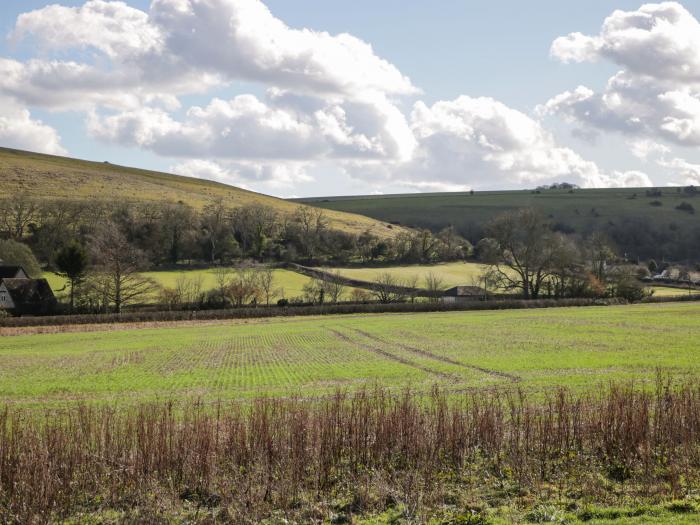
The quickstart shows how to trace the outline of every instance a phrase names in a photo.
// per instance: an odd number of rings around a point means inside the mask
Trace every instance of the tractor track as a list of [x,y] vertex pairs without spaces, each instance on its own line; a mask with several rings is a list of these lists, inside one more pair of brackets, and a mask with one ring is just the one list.
[[375,346],[356,341],[352,339],[345,334],[334,329],[328,329],[334,336],[343,341],[353,345],[358,346],[366,350],[381,356],[385,358],[420,370],[429,374],[434,375],[452,382],[457,382],[460,380],[456,375],[444,372],[427,367],[405,358],[396,355]]
[[411,353],[453,365],[474,370],[502,379],[506,379],[511,382],[516,383],[521,381],[521,378],[515,375],[486,368],[473,365],[469,365],[452,359],[448,357],[439,355],[425,350],[401,343],[387,341],[379,337],[359,329],[352,329],[357,333],[373,341],[384,345],[395,346]]

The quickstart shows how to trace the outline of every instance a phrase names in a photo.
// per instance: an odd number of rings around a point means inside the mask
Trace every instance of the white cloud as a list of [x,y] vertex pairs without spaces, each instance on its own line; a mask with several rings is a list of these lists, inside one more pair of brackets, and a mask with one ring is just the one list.
[[637,158],[643,161],[647,161],[651,157],[668,154],[671,151],[669,147],[648,139],[631,140],[628,143],[631,153]]
[[700,164],[693,163],[681,158],[675,157],[670,159],[664,158],[658,160],[657,164],[665,168],[672,170],[682,177],[684,184],[696,185],[700,184]]
[[175,174],[210,180],[240,187],[246,189],[252,190],[251,182],[277,191],[281,188],[290,188],[300,183],[310,182],[314,179],[307,174],[308,163],[298,162],[275,163],[271,162],[261,163],[233,162],[221,163],[208,160],[196,159],[190,159],[170,167],[170,172]]
[[17,106],[10,100],[0,97],[0,146],[34,151],[44,153],[60,155],[64,155],[68,152],[61,146],[61,140],[56,130],[40,121],[32,118],[30,113],[27,109]]
[[119,1],[90,0],[80,7],[67,7],[56,4],[19,15],[12,36],[13,40],[19,40],[29,35],[35,36],[45,49],[54,51],[75,48],[87,49],[92,48],[102,52],[112,59],[122,61],[154,51],[162,50],[163,38],[159,28],[149,22],[148,14]]
[[559,114],[576,123],[599,129],[621,132],[632,136],[660,138],[679,145],[694,146],[700,145],[700,23],[680,4],[673,1],[656,4],[646,4],[635,11],[614,11],[604,22],[599,36],[587,36],[577,33],[556,39],[551,46],[551,55],[565,62],[579,62],[606,59],[623,68],[608,81],[604,90],[599,93],[582,86],[554,97],[539,109],[542,114]]
[[423,181],[432,180],[447,184],[474,187],[518,187],[544,182],[567,181],[586,187],[650,185],[649,177],[639,172],[605,174],[592,162],[585,160],[572,150],[558,145],[551,134],[538,122],[526,115],[490,98],[474,98],[462,96],[452,101],[440,101],[429,107],[421,102],[416,103],[411,118],[411,124],[419,144],[417,153],[411,162],[396,166],[396,178]]
[[[432,104],[415,103],[409,119],[399,107],[420,90],[389,61],[378,56],[369,44],[351,35],[291,28],[274,16],[260,0],[153,0],[147,12],[117,1],[91,0],[79,7],[52,5],[19,16],[11,38],[37,43],[43,50],[42,57],[23,61],[0,57],[0,93],[24,104],[58,110],[77,109],[86,113],[87,132],[96,139],[149,150],[166,157],[184,159],[171,167],[175,172],[246,186],[283,187],[310,180],[309,171],[323,163],[375,185],[384,181],[410,189],[439,191],[520,186],[565,180],[585,186],[649,185],[649,178],[639,171],[606,173],[568,147],[561,146],[539,121],[490,98],[461,97]],[[658,133],[685,143],[700,141],[700,107],[694,90],[667,87],[658,92],[661,80],[648,77],[641,83],[636,72],[622,71],[601,95],[585,87],[556,97],[539,109],[540,115],[555,113],[600,127],[638,133]],[[641,31],[641,40],[661,40],[643,35],[644,24],[617,13],[600,36],[570,35],[552,45],[552,55],[568,62],[607,58],[623,64],[625,53],[614,40],[629,39]],[[216,98],[180,113],[180,96],[230,87],[235,80],[254,81],[268,88],[266,96],[238,95],[230,99]],[[682,20],[673,22],[690,34],[689,16],[672,5],[664,12],[679,12]],[[686,57],[692,38],[677,52]]]
[[[260,82],[299,92],[364,101],[371,97],[381,99],[387,95],[415,94],[419,91],[394,65],[376,55],[369,44],[349,34],[333,35],[308,29],[292,29],[272,15],[260,0],[154,0],[148,13],[116,1],[90,0],[80,7],[52,5],[20,15],[12,34],[13,40],[34,39],[52,58],[21,62],[4,59],[0,63],[0,90],[25,102],[46,107],[85,109],[89,104],[132,109],[154,98],[161,99],[183,94],[204,92],[213,86],[240,79]],[[88,56],[82,61],[65,61],[58,52],[81,51]]]
[[88,120],[88,129],[92,136],[107,141],[150,149],[162,155],[180,157],[212,157],[221,159],[262,160],[272,159],[306,161],[330,158],[342,159],[383,158],[401,160],[410,157],[415,141],[401,113],[395,114],[391,107],[355,102],[329,103],[321,99],[306,105],[299,103],[294,106],[276,91],[267,103],[252,95],[240,95],[229,101],[214,98],[207,107],[190,107],[184,120],[176,120],[163,110],[148,107],[107,116],[92,113]]

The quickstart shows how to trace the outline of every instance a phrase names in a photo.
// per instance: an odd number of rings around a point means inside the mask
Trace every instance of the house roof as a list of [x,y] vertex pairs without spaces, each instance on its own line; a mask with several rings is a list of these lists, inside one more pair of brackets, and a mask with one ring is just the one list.
[[56,301],[47,279],[26,279],[6,278],[1,280],[16,305],[39,304]]
[[483,295],[485,292],[485,290],[477,286],[456,286],[444,291],[444,296],[472,296]]
[[9,279],[16,278],[20,272],[24,273],[26,276],[26,273],[21,266],[7,265],[0,265],[0,279]]

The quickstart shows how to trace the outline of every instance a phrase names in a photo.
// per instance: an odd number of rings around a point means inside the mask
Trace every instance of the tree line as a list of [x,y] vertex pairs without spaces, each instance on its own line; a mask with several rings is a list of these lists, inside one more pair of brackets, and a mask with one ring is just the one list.
[[107,222],[119,230],[128,244],[141,252],[145,263],[149,268],[186,263],[227,264],[234,260],[281,261],[343,264],[352,261],[435,262],[461,259],[472,255],[472,246],[449,226],[435,235],[427,230],[403,230],[383,238],[370,231],[356,234],[332,228],[325,211],[300,204],[293,213],[286,214],[266,205],[231,206],[221,199],[213,200],[200,211],[182,203],[115,203],[104,201],[39,200],[24,194],[0,201],[0,238],[23,242],[30,247],[40,262],[52,269],[59,249],[76,242],[86,247],[103,233]]

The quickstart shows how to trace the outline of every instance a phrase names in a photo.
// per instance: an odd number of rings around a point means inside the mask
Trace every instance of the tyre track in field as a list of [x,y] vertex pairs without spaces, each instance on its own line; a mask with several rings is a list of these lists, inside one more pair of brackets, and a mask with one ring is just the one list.
[[413,368],[418,369],[429,374],[454,382],[460,381],[460,378],[456,375],[444,372],[427,367],[405,358],[396,355],[375,346],[366,344],[352,339],[345,334],[334,329],[327,328],[333,335],[344,342],[361,348],[370,352],[381,356],[389,360],[394,361]]
[[515,375],[474,365],[469,365],[455,360],[445,356],[438,355],[428,351],[398,342],[389,342],[379,337],[359,329],[352,329],[357,333],[373,341],[384,345],[395,346],[411,353],[442,362],[453,365],[474,370],[502,379],[506,379],[511,382],[516,383],[521,381],[521,378]]

